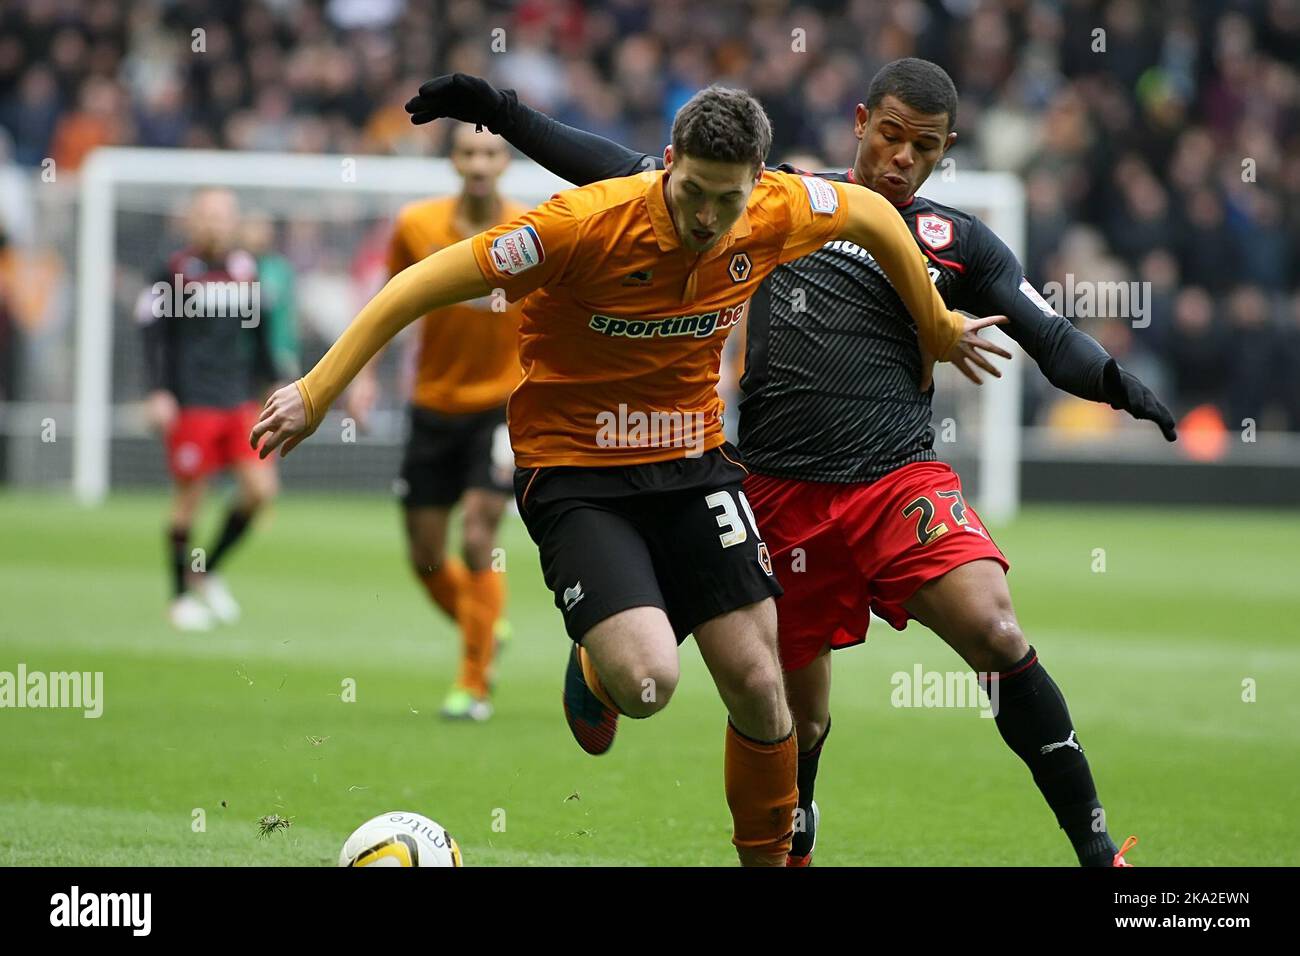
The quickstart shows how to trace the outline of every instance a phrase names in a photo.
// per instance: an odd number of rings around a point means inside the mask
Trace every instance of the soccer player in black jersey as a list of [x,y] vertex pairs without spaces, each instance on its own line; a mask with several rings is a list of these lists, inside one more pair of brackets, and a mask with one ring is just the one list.
[[[1126,866],[1123,849],[1115,847],[1064,698],[1019,629],[1005,577],[1008,563],[962,495],[960,480],[933,452],[930,370],[906,311],[870,256],[850,243],[833,242],[769,275],[751,304],[740,412],[740,449],[751,474],[744,484],[786,593],[778,603],[781,654],[799,739],[799,805],[804,817],[790,856],[791,866],[810,863],[819,813],[813,799],[818,760],[829,730],[830,650],[863,642],[872,610],[899,630],[915,617],[945,640],[997,695],[996,724],[1005,743],[1022,759],[1084,866]],[[948,306],[980,314],[1005,313],[1011,320],[1004,326],[1057,388],[1155,422],[1169,441],[1175,440],[1173,420],[1165,406],[1096,342],[1051,309],[1027,280],[1013,253],[978,218],[915,195],[955,139],[957,93],[945,70],[927,61],[907,57],[881,68],[854,117],[858,148],[854,168],[824,178],[863,184],[890,199],[908,223]],[[431,80],[407,106],[417,124],[442,116],[483,124],[564,179],[580,184],[655,167],[656,158],[566,126],[519,104],[513,91],[500,91],[479,79],[458,74]],[[970,335],[953,363],[978,383],[980,370],[998,374],[979,350],[1009,354]]]

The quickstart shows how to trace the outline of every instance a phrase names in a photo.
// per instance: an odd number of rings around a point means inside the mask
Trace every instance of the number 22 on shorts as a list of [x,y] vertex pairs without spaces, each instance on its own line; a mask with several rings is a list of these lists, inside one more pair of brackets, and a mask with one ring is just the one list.
[[[949,531],[949,525],[943,521],[936,521],[936,503],[926,496],[919,496],[902,509],[902,514],[905,519],[917,514],[916,533],[919,544],[927,545]],[[948,499],[950,515],[957,526],[967,525],[966,506],[962,494],[959,490],[937,491],[935,497]]]

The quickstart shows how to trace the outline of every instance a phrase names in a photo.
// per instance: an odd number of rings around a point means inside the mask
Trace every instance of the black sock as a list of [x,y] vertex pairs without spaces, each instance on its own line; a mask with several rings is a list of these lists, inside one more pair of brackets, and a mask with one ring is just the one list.
[[997,694],[995,723],[1004,741],[1027,764],[1034,780],[1072,844],[1082,866],[1109,866],[1117,849],[1108,831],[1087,760],[1074,730],[1065,699],[1030,647],[1025,657],[1014,666],[992,678],[998,685],[988,689]]
[[791,853],[796,856],[804,856],[811,851],[815,836],[812,824],[812,804],[819,759],[825,741],[830,731],[831,722],[828,716],[825,730],[812,748],[807,751],[800,751],[798,758],[797,783],[798,789],[798,806],[805,826],[796,829],[793,836]]
[[179,597],[185,590],[185,572],[189,557],[188,552],[188,540],[190,531],[189,527],[173,526],[168,529],[168,548],[173,576],[174,597]]
[[205,568],[209,572],[214,571],[219,561],[226,553],[243,535],[251,523],[252,511],[232,507],[228,514],[220,536],[208,555]]

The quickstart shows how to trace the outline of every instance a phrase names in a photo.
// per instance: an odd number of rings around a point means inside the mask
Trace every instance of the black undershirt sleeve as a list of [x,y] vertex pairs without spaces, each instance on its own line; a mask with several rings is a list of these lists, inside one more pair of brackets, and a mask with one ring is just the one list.
[[969,286],[960,299],[949,304],[979,316],[1006,314],[1010,321],[999,327],[1015,340],[1037,364],[1054,387],[1085,399],[1099,402],[1108,401],[1103,384],[1103,370],[1110,356],[1096,340],[1076,328],[1065,318],[1041,307],[1025,290],[1030,288],[1019,262],[1009,248],[984,224],[977,221],[972,237],[976,249],[966,258]]
[[502,90],[507,102],[504,112],[504,120],[493,123],[493,130],[534,161],[558,176],[578,186],[662,167],[662,161],[657,157],[631,149],[600,136],[565,125],[547,115],[518,102],[515,90]]

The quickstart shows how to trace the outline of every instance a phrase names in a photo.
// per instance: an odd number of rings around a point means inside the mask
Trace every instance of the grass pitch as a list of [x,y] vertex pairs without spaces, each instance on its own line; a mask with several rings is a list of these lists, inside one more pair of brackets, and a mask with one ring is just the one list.
[[[650,721],[623,721],[614,750],[597,760],[580,753],[564,725],[559,698],[567,642],[526,532],[514,517],[504,527],[513,644],[500,663],[496,718],[486,725],[447,724],[435,712],[456,669],[456,632],[431,608],[404,564],[397,506],[386,499],[288,495],[275,506],[224,570],[245,611],[241,624],[202,636],[173,634],[164,622],[163,496],[117,496],[103,509],[83,511],[56,497],[0,495],[0,671],[102,671],[105,709],[98,720],[72,710],[0,709],[0,865],[333,865],[345,835],[370,816],[395,808],[423,812],[446,826],[461,842],[467,865],[733,865],[730,823],[721,785],[724,711],[691,641],[683,647],[683,677],[670,708]],[[1069,700],[1116,838],[1139,833],[1136,865],[1295,865],[1300,863],[1300,558],[1300,515],[1256,512],[1032,508],[994,534],[1012,562],[1011,583],[1021,625]],[[1071,865],[1074,857],[1022,765],[975,709],[907,709],[890,706],[895,672],[961,669],[959,658],[918,623],[900,635],[876,620],[867,646],[836,653],[832,712],[836,721],[821,764],[818,865]],[[261,837],[257,821],[272,813],[293,825]],[[220,514],[213,503],[202,530],[210,533]],[[345,679],[355,681],[356,702],[344,701]]]

